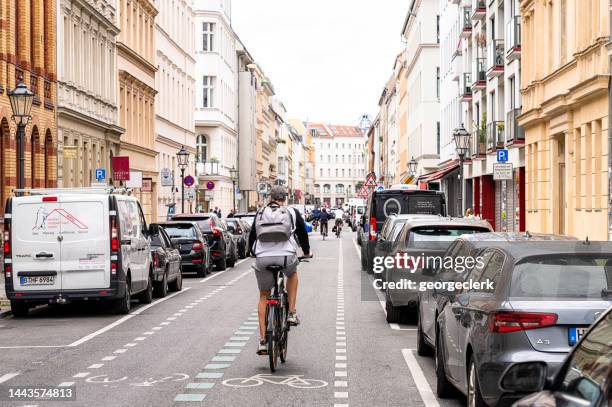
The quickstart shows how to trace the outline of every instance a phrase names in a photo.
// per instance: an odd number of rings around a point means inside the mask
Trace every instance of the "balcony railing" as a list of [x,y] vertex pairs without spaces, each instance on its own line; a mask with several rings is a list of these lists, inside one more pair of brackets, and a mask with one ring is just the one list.
[[481,58],[477,57],[474,61],[473,68],[473,73],[472,77],[473,83],[473,87],[480,87],[486,85],[486,75],[485,62],[485,58]]
[[463,74],[460,78],[460,97],[464,100],[471,100],[472,96],[472,89],[471,87],[472,83],[471,74],[469,73],[463,73]]
[[472,29],[471,12],[469,8],[465,7],[463,8],[462,8],[460,24],[461,24],[461,31],[460,36],[463,37],[468,37],[471,35]]
[[512,57],[516,56],[516,53],[520,53],[521,49],[521,16],[513,16],[508,22],[506,28],[506,53],[508,57]]
[[481,19],[486,16],[486,4],[484,0],[473,0],[472,3],[472,19]]
[[486,130],[487,138],[487,149],[489,152],[494,151],[499,148],[503,148],[505,143],[504,126],[504,121],[495,121],[487,124]]
[[471,140],[470,144],[471,148],[471,154],[473,159],[480,157],[484,157],[486,154],[487,148],[486,144],[486,140],[483,140],[479,135],[478,128],[471,133]]
[[489,73],[492,71],[499,71],[503,72],[504,66],[504,41],[500,39],[496,39],[490,41],[487,46],[487,72]]
[[508,144],[514,145],[519,144],[524,144],[525,136],[524,130],[518,123],[518,118],[522,112],[521,108],[516,108],[507,112],[506,122],[507,126],[506,137]]

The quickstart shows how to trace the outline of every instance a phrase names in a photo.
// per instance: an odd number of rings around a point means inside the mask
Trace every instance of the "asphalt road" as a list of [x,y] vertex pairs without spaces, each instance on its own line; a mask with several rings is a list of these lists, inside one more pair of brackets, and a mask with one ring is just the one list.
[[465,400],[436,400],[433,359],[417,357],[415,350],[416,332],[413,325],[390,325],[385,322],[383,306],[377,301],[361,301],[362,275],[359,256],[353,233],[345,233],[341,239],[331,238],[323,242],[317,233],[310,236],[316,259],[301,264],[298,309],[302,324],[290,332],[288,361],[271,376],[266,358],[254,354],[258,338],[255,308],[258,295],[249,259],[224,272],[217,272],[205,279],[185,278],[183,291],[145,306],[136,305],[130,315],[122,317],[111,315],[99,306],[41,307],[33,311],[28,319],[0,318],[0,386],[72,386],[78,399],[73,402],[12,402],[0,400],[1,406],[67,406],[181,406],[185,405],[222,406],[428,406],[464,406]]

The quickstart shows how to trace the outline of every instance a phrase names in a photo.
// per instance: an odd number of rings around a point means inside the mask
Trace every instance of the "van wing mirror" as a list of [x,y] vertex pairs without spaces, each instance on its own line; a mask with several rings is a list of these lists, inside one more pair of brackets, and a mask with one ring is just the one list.
[[148,234],[152,236],[159,234],[159,226],[155,224],[150,224],[148,228]]
[[523,363],[517,363],[510,366],[503,375],[500,381],[500,387],[505,392],[532,393],[541,391],[545,388],[548,371],[546,363],[542,362],[525,362]]

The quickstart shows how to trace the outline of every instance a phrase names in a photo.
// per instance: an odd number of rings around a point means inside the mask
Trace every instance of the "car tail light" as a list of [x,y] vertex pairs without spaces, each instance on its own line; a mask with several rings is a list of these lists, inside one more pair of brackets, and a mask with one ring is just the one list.
[[212,228],[213,236],[218,237],[220,237],[222,233],[221,229],[217,227],[214,227]]
[[203,246],[204,245],[200,242],[194,242],[192,248],[192,250],[202,250]]
[[376,217],[370,217],[369,236],[369,240],[376,240]]
[[117,270],[117,263],[113,261],[112,263],[111,261],[111,274],[114,275],[116,274]]
[[11,266],[10,264],[6,264],[4,269],[5,273],[5,277],[6,279],[10,279],[12,276],[12,271]]
[[503,333],[540,328],[555,325],[559,316],[554,313],[520,312],[496,312],[491,314],[489,321],[489,330],[492,332]]
[[156,268],[159,266],[159,261],[157,253],[153,253],[152,256],[153,267]]
[[119,248],[119,244],[118,233],[116,222],[116,218],[115,216],[111,216],[110,221],[110,226],[111,248],[111,252],[118,252]]
[[3,250],[5,257],[10,255],[11,249],[11,240],[10,222],[5,225]]

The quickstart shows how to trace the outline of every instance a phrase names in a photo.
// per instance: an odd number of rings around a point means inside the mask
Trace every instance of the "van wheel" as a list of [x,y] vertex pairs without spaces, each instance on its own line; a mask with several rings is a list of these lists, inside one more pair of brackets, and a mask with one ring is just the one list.
[[151,274],[149,274],[148,277],[147,287],[146,288],[143,292],[139,294],[138,298],[140,303],[146,304],[150,304],[153,300],[153,287]]
[[29,312],[29,308],[30,308],[28,304],[24,302],[11,300],[13,301],[10,301],[11,307],[11,311],[14,317],[17,318],[23,318],[27,317]]
[[166,269],[161,282],[156,282],[155,285],[154,289],[155,293],[156,296],[162,298],[167,296],[168,292],[168,271],[166,267]]
[[435,371],[436,375],[436,393],[439,398],[448,398],[452,396],[454,390],[452,385],[446,377],[443,356],[443,352],[442,347],[440,341],[440,335],[436,335],[437,338],[436,345],[434,349]]
[[217,265],[216,263],[217,268],[219,271],[223,271],[226,270],[227,266],[227,262],[225,257],[223,255],[222,258],[218,260]]
[[119,299],[114,301],[114,313],[124,315],[129,313],[131,308],[131,285],[129,279],[126,282],[125,292],[123,297]]
[[182,289],[182,272],[180,271],[177,276],[175,280],[171,283],[169,285],[170,290],[176,292],[181,291]]

